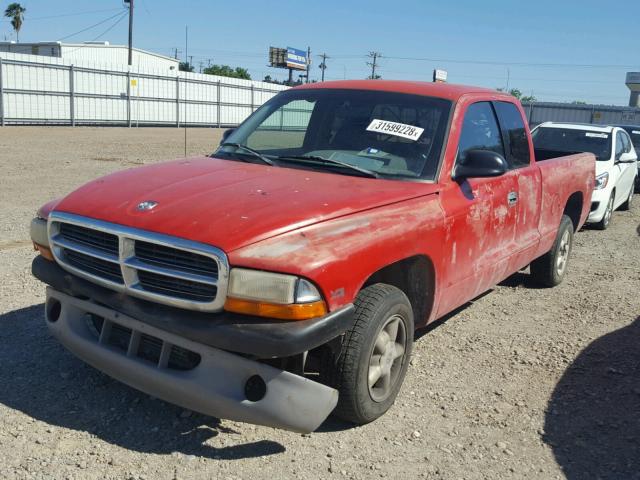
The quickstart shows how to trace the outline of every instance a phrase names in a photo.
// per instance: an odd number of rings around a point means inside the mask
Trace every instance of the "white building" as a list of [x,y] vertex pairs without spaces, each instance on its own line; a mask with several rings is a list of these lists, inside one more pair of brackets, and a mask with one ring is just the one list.
[[[128,64],[128,47],[124,45],[112,45],[107,42],[95,42],[73,43],[51,42],[19,43],[11,42],[0,42],[0,52],[7,52],[60,58],[66,63],[71,64],[75,63],[98,66],[120,66]],[[169,70],[178,70],[179,60],[162,55],[135,48],[134,47],[132,63],[135,68],[158,71]]]

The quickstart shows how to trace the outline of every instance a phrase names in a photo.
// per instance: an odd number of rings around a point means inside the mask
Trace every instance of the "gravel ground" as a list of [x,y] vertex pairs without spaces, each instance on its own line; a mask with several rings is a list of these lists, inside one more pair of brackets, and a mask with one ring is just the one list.
[[[7,127],[0,130],[0,379],[0,478],[111,479],[236,478],[425,478],[442,479],[576,478],[640,479],[640,240],[635,230],[640,221],[640,200],[632,212],[616,212],[610,230],[578,232],[566,282],[554,289],[540,289],[530,284],[527,273],[519,273],[419,335],[408,375],[396,404],[381,420],[355,429],[330,418],[318,433],[302,435],[206,417],[188,412],[128,388],[78,361],[47,334],[43,319],[44,287],[28,273],[33,253],[28,240],[27,224],[38,206],[94,177],[119,169],[183,155],[183,129],[66,128]],[[190,129],[188,155],[210,152],[221,135],[214,129]]]

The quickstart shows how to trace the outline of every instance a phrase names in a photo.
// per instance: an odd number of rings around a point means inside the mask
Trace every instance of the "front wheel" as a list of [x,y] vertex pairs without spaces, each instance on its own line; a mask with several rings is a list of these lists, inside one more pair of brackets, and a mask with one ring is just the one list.
[[595,228],[602,230],[607,229],[610,223],[614,209],[613,208],[615,197],[615,190],[611,195],[609,199],[602,220],[594,224]]
[[634,194],[634,188],[636,183],[636,179],[634,177],[634,180],[630,189],[629,195],[626,201],[620,207],[621,210],[626,211],[631,210],[632,203]]
[[544,255],[532,262],[530,268],[531,274],[534,280],[546,286],[551,287],[559,285],[562,281],[565,275],[570,254],[572,249],[574,229],[572,221],[567,215],[563,215],[557,235],[551,250]]
[[354,326],[345,334],[340,351],[336,354],[328,354],[320,372],[322,380],[339,391],[338,405],[333,413],[344,420],[357,424],[369,423],[381,416],[393,405],[405,377],[413,344],[414,326],[413,310],[407,296],[396,287],[385,284],[375,284],[362,289],[355,302]]

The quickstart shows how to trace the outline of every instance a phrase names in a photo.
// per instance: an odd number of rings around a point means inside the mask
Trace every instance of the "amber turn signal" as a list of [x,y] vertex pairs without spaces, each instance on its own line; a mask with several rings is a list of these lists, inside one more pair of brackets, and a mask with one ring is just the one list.
[[54,261],[54,258],[52,253],[50,249],[49,248],[34,242],[34,250],[38,251],[44,258],[50,261]]
[[318,301],[309,303],[297,304],[276,304],[246,300],[229,297],[226,301],[224,307],[226,311],[243,314],[285,320],[305,320],[326,315],[327,309],[324,301]]

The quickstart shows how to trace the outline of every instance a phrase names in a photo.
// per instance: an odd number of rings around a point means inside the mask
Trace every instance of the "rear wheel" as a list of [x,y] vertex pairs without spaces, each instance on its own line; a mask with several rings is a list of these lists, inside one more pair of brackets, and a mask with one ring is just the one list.
[[594,224],[595,228],[602,230],[607,229],[610,223],[613,212],[613,208],[615,196],[615,190],[609,198],[605,212],[601,221]]
[[627,211],[631,209],[634,193],[634,188],[636,181],[635,177],[634,180],[630,189],[629,195],[626,201],[620,207],[621,210],[623,210]]
[[551,250],[541,257],[533,261],[530,266],[531,274],[535,281],[547,286],[552,287],[561,283],[565,275],[572,247],[574,230],[573,224],[571,220],[567,215],[563,215],[557,235]]
[[385,284],[374,284],[362,290],[355,301],[355,321],[353,327],[345,334],[340,351],[335,354],[328,354],[321,369],[322,380],[339,391],[338,404],[333,414],[347,421],[359,424],[369,423],[382,415],[393,405],[405,377],[413,342],[414,324],[412,307],[406,295],[396,287]]

